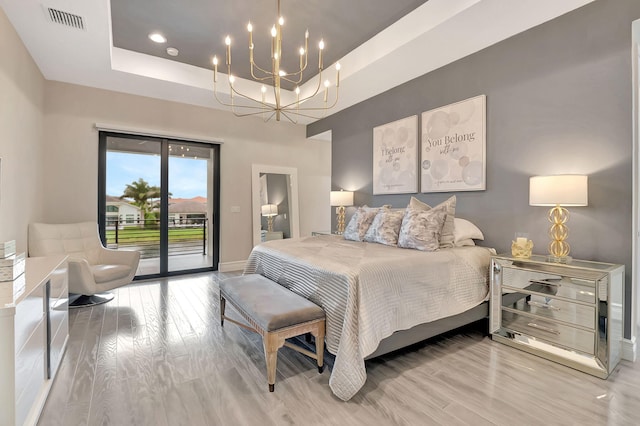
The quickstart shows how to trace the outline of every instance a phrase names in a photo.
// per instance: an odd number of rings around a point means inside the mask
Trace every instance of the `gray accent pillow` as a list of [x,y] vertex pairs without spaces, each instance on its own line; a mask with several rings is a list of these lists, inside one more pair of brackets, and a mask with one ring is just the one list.
[[405,209],[394,209],[382,208],[377,213],[364,238],[366,242],[378,243],[386,245],[396,246],[398,241],[398,237],[405,211]]
[[363,206],[358,208],[350,220],[343,233],[344,239],[355,241],[363,241],[365,234],[373,221],[379,209],[380,208],[370,208],[366,206]]
[[446,215],[440,239],[440,248],[450,248],[455,246],[454,241],[455,241],[454,234],[454,222],[456,203],[456,196],[454,195],[448,199],[434,207],[432,207],[414,197],[412,197],[407,208],[410,209],[416,209],[426,211],[433,210],[440,211],[444,211]]
[[408,208],[404,216],[398,239],[398,247],[408,248],[412,248],[425,251],[437,251],[440,247],[440,239],[443,226],[447,213],[441,210],[421,210]]

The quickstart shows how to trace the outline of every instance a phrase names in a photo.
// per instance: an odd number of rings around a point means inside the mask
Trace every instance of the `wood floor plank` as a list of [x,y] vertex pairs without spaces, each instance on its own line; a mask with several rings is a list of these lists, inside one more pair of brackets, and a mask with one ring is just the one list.
[[86,402],[90,402],[94,383],[101,333],[104,317],[105,309],[105,305],[103,304],[88,308],[83,308],[90,310],[89,327],[87,328],[79,356],[73,383],[70,390],[69,397],[69,404],[78,404]]
[[134,352],[133,333],[138,326],[137,314],[131,305],[130,298],[130,286],[117,289],[118,299],[117,313],[116,370],[116,375],[118,382],[131,377],[135,377],[136,372],[135,363],[135,357],[130,355]]
[[178,426],[205,425],[217,425],[222,424],[221,419],[218,418],[217,413],[213,410],[206,397],[207,393],[206,389],[202,383],[201,379],[197,379],[192,381],[183,383],[165,393],[163,401],[164,401],[168,424]]
[[318,375],[314,361],[288,348],[279,350],[275,392],[268,392],[261,338],[257,335],[232,324],[220,327],[218,282],[230,275],[213,273],[141,282],[114,290],[116,297],[112,302],[98,307],[70,310],[70,342],[38,424],[56,426],[79,425],[283,425],[465,425],[562,425],[566,424],[625,425],[640,424],[640,365],[622,361],[607,381],[599,379],[493,341],[476,328],[470,327],[435,338],[419,345],[366,362],[368,377],[364,387],[348,403],[335,398],[329,387],[330,370]]
[[133,421],[132,425],[146,425],[169,426],[166,415],[164,403],[161,393],[151,384],[146,380],[139,380],[134,378],[125,380],[128,386],[128,393],[132,402],[131,407]]
[[225,410],[221,413],[222,424],[230,424],[263,425],[265,426],[274,425],[273,420],[263,415],[259,398],[266,398],[266,386],[261,387],[262,391],[258,391],[254,384],[250,384],[245,381],[245,376],[240,373],[237,369],[234,368],[229,370],[218,373],[215,377],[204,381],[209,393],[212,397],[214,401],[220,401],[220,407],[230,407],[232,410]]
[[89,415],[90,401],[80,401],[78,402],[73,402],[66,405],[65,410],[56,414],[62,418],[62,424],[66,426],[84,426],[89,425],[88,420]]
[[97,364],[95,370],[92,391],[89,424],[95,425],[112,424],[115,419],[119,417],[120,410],[126,410],[130,408],[122,398],[116,387],[117,379],[117,337],[118,325],[117,300],[113,300],[116,304],[110,306],[106,304],[97,354]]

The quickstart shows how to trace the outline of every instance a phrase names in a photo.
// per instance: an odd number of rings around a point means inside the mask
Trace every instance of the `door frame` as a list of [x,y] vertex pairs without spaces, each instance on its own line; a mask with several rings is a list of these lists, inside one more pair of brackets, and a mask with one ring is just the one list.
[[[125,139],[139,140],[144,139],[161,142],[161,162],[160,239],[160,273],[152,274],[141,276],[136,276],[134,280],[180,275],[218,270],[220,251],[220,179],[220,162],[221,143],[207,142],[199,140],[182,139],[174,136],[169,137],[131,132],[99,129],[98,143],[98,227],[101,241],[106,247],[106,176],[107,154],[107,137],[115,137]],[[168,218],[169,148],[170,143],[180,143],[203,146],[212,150],[213,154],[212,164],[213,172],[209,183],[208,194],[212,194],[212,214],[208,222],[210,231],[212,265],[208,267],[177,271],[168,271]]]
[[640,281],[640,262],[638,258],[640,245],[640,213],[638,192],[640,188],[640,65],[640,19],[632,23],[632,50],[631,54],[632,74],[632,166],[633,173],[632,186],[632,268],[631,279],[632,277],[631,302],[630,340],[625,339],[623,349],[623,358],[635,362],[637,355],[638,330],[640,326],[640,318],[638,312],[640,305],[640,293],[638,288]]

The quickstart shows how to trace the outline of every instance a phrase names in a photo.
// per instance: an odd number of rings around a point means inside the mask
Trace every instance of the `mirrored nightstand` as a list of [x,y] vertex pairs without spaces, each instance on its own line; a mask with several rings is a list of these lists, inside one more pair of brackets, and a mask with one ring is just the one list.
[[492,258],[491,277],[490,330],[493,340],[503,343],[602,378],[607,378],[621,358],[623,331],[623,307],[624,265],[575,260],[568,264],[551,263],[546,261],[546,256],[533,256],[527,259],[516,258],[509,255],[499,255]]

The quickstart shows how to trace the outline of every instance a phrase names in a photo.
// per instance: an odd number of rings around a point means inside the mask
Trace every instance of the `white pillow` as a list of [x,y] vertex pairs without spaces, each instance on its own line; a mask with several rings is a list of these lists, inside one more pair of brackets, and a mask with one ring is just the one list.
[[469,239],[484,240],[483,234],[479,228],[475,225],[469,221],[461,218],[456,217],[454,220],[454,228],[453,232],[455,245],[458,246],[461,241]]
[[463,239],[465,240],[457,241],[455,243],[455,247],[474,246],[475,246],[475,243],[473,239]]

